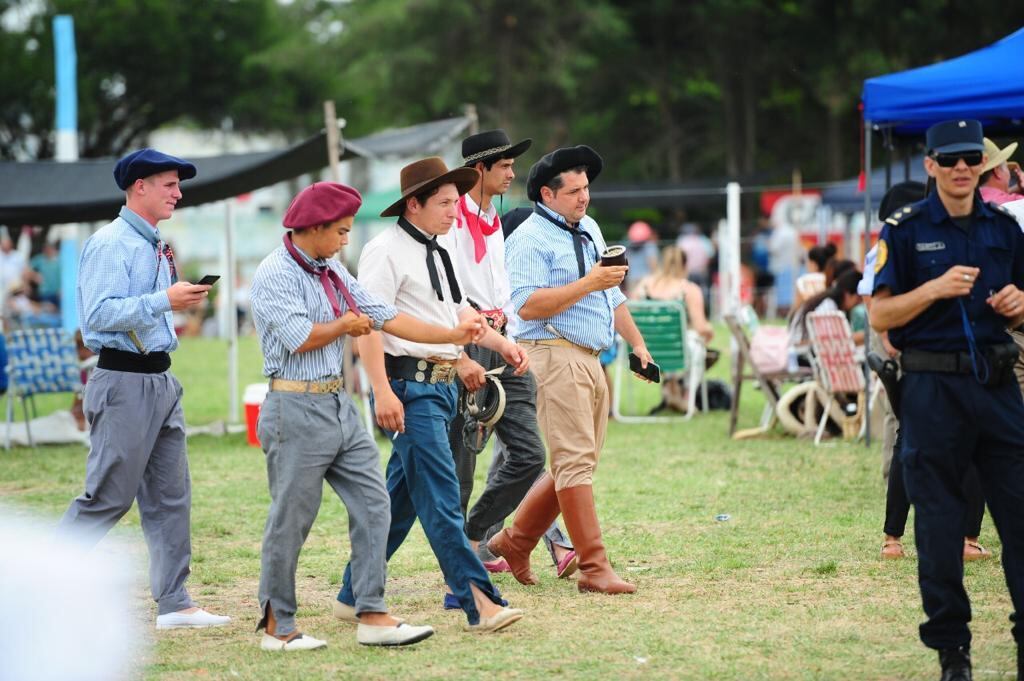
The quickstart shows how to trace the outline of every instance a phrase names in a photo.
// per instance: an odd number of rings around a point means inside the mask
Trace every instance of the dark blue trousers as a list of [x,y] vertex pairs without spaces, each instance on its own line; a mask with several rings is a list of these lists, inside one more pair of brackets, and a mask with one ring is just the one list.
[[[391,504],[391,521],[385,554],[389,560],[401,545],[418,517],[441,568],[445,580],[465,612],[470,625],[479,623],[479,615],[470,587],[471,582],[495,603],[503,603],[479,558],[471,548],[463,529],[459,485],[448,437],[449,427],[456,410],[457,390],[455,384],[430,384],[392,379],[391,387],[404,406],[405,432],[397,436],[387,468],[386,482]],[[346,567],[338,600],[349,605],[355,605],[350,566]]]
[[1020,645],[1024,632],[1017,617],[1024,611],[1024,404],[1018,384],[1012,381],[1000,387],[984,387],[972,375],[912,372],[904,374],[901,384],[902,402],[900,420],[904,442],[900,454],[908,497],[915,508],[915,538],[918,555],[919,584],[927,620],[919,629],[923,643],[934,650],[969,645],[971,608],[963,583],[963,542],[967,504],[962,483],[971,461],[975,464],[994,523],[1002,543],[1002,563],[1015,613],[1010,615],[1014,637]]

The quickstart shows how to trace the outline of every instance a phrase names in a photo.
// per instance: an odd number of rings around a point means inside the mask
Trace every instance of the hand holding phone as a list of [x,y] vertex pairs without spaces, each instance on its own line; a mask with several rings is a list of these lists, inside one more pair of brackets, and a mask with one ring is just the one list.
[[197,283],[197,285],[211,286],[220,279],[220,275],[204,275]]
[[648,362],[646,367],[643,367],[641,360],[634,352],[629,352],[629,367],[632,372],[654,383],[660,383],[660,369],[659,365],[652,361]]

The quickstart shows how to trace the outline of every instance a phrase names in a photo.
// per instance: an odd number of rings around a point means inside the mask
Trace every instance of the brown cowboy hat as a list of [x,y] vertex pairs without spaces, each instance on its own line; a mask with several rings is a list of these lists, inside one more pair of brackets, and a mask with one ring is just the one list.
[[475,185],[479,178],[479,173],[476,169],[463,167],[449,170],[441,158],[434,156],[417,161],[406,166],[401,171],[401,198],[380,213],[380,217],[394,217],[401,216],[405,208],[405,203],[408,198],[428,191],[438,186],[451,183],[455,184],[460,196],[466,193]]

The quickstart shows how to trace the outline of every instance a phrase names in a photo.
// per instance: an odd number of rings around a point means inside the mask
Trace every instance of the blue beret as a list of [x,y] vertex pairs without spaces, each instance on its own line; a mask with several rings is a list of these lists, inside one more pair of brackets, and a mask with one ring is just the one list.
[[158,173],[170,170],[178,170],[179,180],[187,180],[196,176],[196,169],[193,164],[183,159],[168,155],[150,148],[144,148],[130,153],[119,160],[114,168],[113,174],[117,185],[121,190],[125,190],[133,184],[135,180],[145,178]]
[[926,150],[929,152],[948,153],[968,151],[984,151],[982,124],[976,120],[966,119],[968,120],[950,120],[937,123],[929,128],[926,133]]

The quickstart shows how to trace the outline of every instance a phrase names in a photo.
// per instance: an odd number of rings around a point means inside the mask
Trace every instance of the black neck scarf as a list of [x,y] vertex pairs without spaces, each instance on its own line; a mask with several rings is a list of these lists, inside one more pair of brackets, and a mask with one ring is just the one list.
[[444,297],[433,253],[436,250],[440,255],[453,301],[459,304],[463,299],[456,278],[449,253],[442,247],[437,244],[436,237],[428,239],[404,217],[400,217],[397,224],[412,238],[425,246],[427,251],[426,262],[431,284],[439,301],[443,301]]
[[594,252],[595,263],[599,258],[596,246],[591,235],[580,227],[578,223],[573,227],[556,219],[538,204],[534,208],[535,213],[544,218],[556,226],[570,234],[572,238],[578,267],[579,277],[582,278],[586,275],[586,270],[583,252],[583,245],[584,239],[589,240]]
[[290,256],[303,270],[319,278],[324,291],[331,305],[335,317],[342,316],[339,303],[334,289],[340,292],[350,311],[357,315],[361,314],[359,307],[338,274],[326,265],[316,266],[308,262],[298,251],[297,247],[293,244],[291,231],[283,236],[283,243]]

